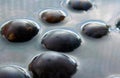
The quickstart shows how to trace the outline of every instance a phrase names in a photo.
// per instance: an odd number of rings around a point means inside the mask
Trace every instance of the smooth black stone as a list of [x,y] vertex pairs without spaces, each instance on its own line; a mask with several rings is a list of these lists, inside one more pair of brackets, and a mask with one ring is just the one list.
[[69,0],[68,5],[68,7],[72,9],[72,10],[81,11],[87,11],[93,7],[91,6],[93,6],[91,2],[87,0]]
[[85,24],[82,28],[82,33],[83,33],[88,36],[94,38],[100,38],[108,34],[109,30],[109,26],[105,24],[96,22],[92,22]]
[[71,78],[72,75],[75,74],[76,70],[77,72],[77,64],[75,60],[68,56],[67,55],[53,52],[49,52],[47,53],[43,53],[35,57],[29,65],[29,71],[33,73],[33,78]]
[[116,25],[116,27],[120,29],[120,20],[119,20]]
[[6,66],[4,67],[0,67],[0,78],[30,78],[30,77],[27,73],[26,75],[27,72],[23,70],[23,68],[12,66]]
[[70,52],[79,47],[81,43],[81,40],[79,36],[73,32],[68,30],[60,29],[57,29],[50,31],[47,33],[46,32],[42,39],[41,44],[46,48],[50,50],[61,52]]
[[51,23],[52,24],[59,23],[63,21],[64,21],[65,17],[66,17],[64,12],[60,10],[47,10],[41,14],[41,20],[46,23]]
[[39,31],[39,27],[36,25],[38,24],[36,24],[32,21],[25,19],[27,20],[23,19],[16,19],[18,20],[13,20],[8,22],[3,25],[1,29],[1,33],[3,36],[4,37],[9,41],[12,42],[25,42],[31,40],[36,34],[37,36],[37,34]]

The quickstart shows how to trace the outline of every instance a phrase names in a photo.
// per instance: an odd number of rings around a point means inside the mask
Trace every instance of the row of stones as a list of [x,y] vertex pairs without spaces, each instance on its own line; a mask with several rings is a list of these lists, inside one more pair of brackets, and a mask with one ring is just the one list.
[[[43,38],[42,39],[41,44],[43,44],[43,46],[50,50],[64,52],[68,52],[72,51],[80,46],[80,45],[82,41],[78,34],[75,33],[69,30],[61,29],[54,29],[56,30],[52,30],[44,34]],[[33,21],[25,19],[15,19],[17,20],[12,20],[7,22],[1,26],[1,33],[5,39],[6,38],[8,41],[13,42],[23,42],[31,40],[33,37],[37,35],[40,29],[40,26],[36,23]],[[102,22],[98,22],[94,21],[92,22],[88,22],[84,24],[81,26],[82,32],[83,33],[90,37],[96,38],[100,38],[108,34],[109,30],[109,26],[106,24]],[[43,11],[40,14],[40,19],[45,22],[47,23],[51,23],[53,24],[61,22],[66,18],[66,16],[64,12],[60,10],[54,10],[51,9]],[[73,8],[75,10],[81,10],[85,11],[89,10],[92,6],[92,3],[90,1],[86,0],[70,0],[67,2],[69,7]],[[118,24],[116,25],[119,25],[119,21]]]
[[[23,68],[16,66],[8,66],[0,67],[0,78],[29,78],[33,77],[34,78],[71,78],[72,76],[77,70],[78,65],[76,61],[68,55],[63,54],[54,52],[50,52],[46,53],[43,53],[39,55],[35,56],[35,57],[29,65],[28,70],[29,68],[29,73],[26,72]],[[69,30],[61,29],[54,29],[56,30],[52,30],[44,34],[44,35],[41,42],[42,43],[44,47],[51,50],[65,52],[72,51],[80,46],[80,45],[82,41],[78,34],[75,33]],[[1,33],[5,39],[6,38],[8,41],[13,42],[23,42],[31,40],[33,37],[37,35],[40,29],[40,26],[34,22],[30,20],[24,19],[17,19],[8,22],[2,25],[1,29]],[[108,34],[109,30],[109,26],[107,24],[100,22],[87,22],[81,26],[82,28],[82,33],[83,33],[90,37],[95,38],[100,38]],[[59,10],[47,10],[40,13],[41,19],[43,21],[47,23],[58,23],[64,20],[66,16],[64,12]],[[73,10],[81,11],[85,11],[89,10],[92,6],[91,2],[90,2],[87,0],[69,0],[68,3],[68,7],[72,9]],[[120,26],[119,22],[118,21],[117,26]]]
[[[72,75],[76,72],[77,68],[77,64],[75,60],[69,56],[64,54],[57,53],[51,52],[47,53],[44,53],[39,55],[35,57],[29,65],[29,72],[25,71],[22,67],[16,66],[6,66],[0,67],[0,78],[32,78],[30,77],[37,78],[71,78]],[[10,21],[9,21],[2,25],[1,29],[1,33],[5,39],[6,38],[8,41],[13,42],[23,42],[31,40],[34,36],[38,34],[40,28],[35,22],[25,19],[18,19]],[[79,46],[81,42],[81,40],[79,36],[73,32],[68,30],[62,30],[58,29],[60,30],[54,30],[49,32],[44,35],[41,43],[44,44],[44,45],[46,48],[60,51],[70,51]],[[57,23],[63,21],[65,17],[62,12],[62,11],[50,11],[42,13],[41,17],[44,22],[51,23]],[[63,46],[66,46],[64,50]],[[55,41],[55,45],[53,45],[54,43]]]
[[77,68],[78,66],[76,61],[68,55],[63,54],[54,52],[47,52],[36,56],[31,62],[28,67],[28,70],[25,69],[19,66],[13,65],[8,66],[4,66],[0,67],[0,78],[71,78],[73,74],[75,74],[77,70]]
[[[44,47],[50,50],[62,52],[70,52],[77,48],[81,45],[82,41],[81,37],[76,33],[70,30],[66,29],[54,29],[52,30],[51,30],[45,33],[42,37],[41,43],[43,46]],[[4,24],[3,25],[1,28],[1,33],[4,39],[5,39],[11,42],[24,42],[28,41],[32,39],[37,35],[41,28],[39,25],[32,21],[27,19],[15,19],[17,20],[13,20],[8,22]],[[88,22],[84,23],[81,27],[81,32],[85,35],[89,37],[96,38],[97,38],[97,39],[102,37],[108,34],[109,32],[109,30],[110,26],[109,26],[103,22],[93,21],[92,22]]]

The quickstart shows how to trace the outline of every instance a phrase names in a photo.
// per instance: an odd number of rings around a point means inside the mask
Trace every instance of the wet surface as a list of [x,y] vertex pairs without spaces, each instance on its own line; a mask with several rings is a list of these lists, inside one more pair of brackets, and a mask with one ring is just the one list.
[[[65,54],[71,55],[76,59],[79,65],[78,67],[78,71],[76,73],[72,78],[114,78],[113,76],[111,77],[111,75],[116,75],[116,73],[119,77],[120,71],[120,47],[119,49],[120,43],[120,31],[115,28],[116,21],[119,17],[120,13],[119,8],[120,10],[119,0],[92,0],[94,7],[90,10],[86,12],[76,12],[69,10],[66,6],[66,0],[17,0],[0,0],[0,23],[1,25],[7,21],[8,21],[12,19],[23,19],[23,18],[35,21],[37,23],[41,26],[41,30],[37,36],[31,40],[27,42],[23,43],[12,43],[7,41],[1,37],[0,40],[0,64],[3,65],[9,65],[13,64],[21,66],[25,68],[27,68],[32,58],[36,55],[40,53],[42,53],[49,50],[43,49],[40,43],[43,35],[43,34],[50,30],[59,28],[62,29],[66,29],[71,30],[76,33],[81,37],[83,42],[82,42],[81,46],[72,52]],[[111,25],[110,31],[108,35],[104,37],[99,39],[95,39],[87,37],[80,33],[81,32],[80,27],[85,22],[90,20],[99,20],[103,21],[109,25]],[[50,27],[47,26],[40,21],[38,16],[41,11],[48,9],[53,9],[51,8],[63,10],[68,16],[69,18],[66,23],[62,24],[55,24],[54,26]]]

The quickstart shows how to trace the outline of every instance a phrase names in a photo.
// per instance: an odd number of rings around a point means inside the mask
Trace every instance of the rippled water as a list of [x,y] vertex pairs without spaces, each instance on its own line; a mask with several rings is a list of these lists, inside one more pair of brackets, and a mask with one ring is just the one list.
[[[22,43],[11,43],[7,41],[1,37],[0,40],[0,64],[3,65],[16,64],[27,68],[27,66],[33,57],[37,54],[42,52],[47,51],[41,47],[40,43],[42,35],[49,30],[58,28],[62,28],[71,30],[75,32],[81,36],[82,40],[83,41],[81,46],[73,52],[67,54],[74,56],[79,63],[78,71],[77,72],[73,77],[74,78],[105,78],[112,77],[109,75],[120,74],[120,46],[119,48],[120,42],[120,32],[116,30],[115,25],[117,19],[119,19],[120,14],[120,0],[92,0],[94,7],[90,10],[87,12],[81,12],[83,13],[77,12],[78,13],[69,10],[65,5],[65,0],[16,0],[0,0],[0,23],[1,25],[5,22],[12,19],[19,18],[24,18],[32,20],[36,22],[40,25],[41,29],[40,32],[35,38],[28,42]],[[80,30],[80,26],[85,22],[90,20],[98,20],[106,22],[106,23],[112,27],[111,30],[108,35],[100,39],[97,39],[89,38],[81,34]],[[40,22],[38,16],[40,11],[47,9],[51,9],[53,8],[62,10],[66,12],[69,18],[67,22],[63,24],[59,24],[55,26],[51,27],[47,26],[44,23]]]

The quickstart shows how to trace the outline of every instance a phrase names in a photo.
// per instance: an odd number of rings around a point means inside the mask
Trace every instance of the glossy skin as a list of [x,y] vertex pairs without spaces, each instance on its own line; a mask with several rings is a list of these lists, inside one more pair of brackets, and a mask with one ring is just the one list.
[[72,9],[72,10],[81,11],[87,11],[92,8],[92,3],[90,1],[86,0],[69,0],[68,5],[68,7]]
[[48,10],[44,12],[41,14],[41,20],[44,22],[53,24],[62,22],[65,18],[66,16],[63,14],[64,12],[60,10]]
[[82,33],[83,33],[88,36],[94,38],[100,38],[108,34],[109,30],[109,27],[105,24],[94,22],[90,22],[92,23],[85,24],[82,29]]
[[33,78],[71,78],[71,76],[75,73],[77,69],[77,65],[75,60],[68,56],[63,54],[52,52],[48,52],[50,53],[42,53],[42,54],[35,57],[29,65],[29,69],[33,74]]
[[29,75],[27,75],[25,71],[21,68],[12,66],[6,66],[4,67],[0,67],[0,78],[30,78]]
[[67,30],[60,29],[56,30],[58,29],[51,31],[50,31],[44,35],[42,39],[41,44],[43,44],[43,46],[50,50],[61,52],[68,52],[72,51],[80,46],[81,42],[81,40],[79,36],[71,31]]
[[20,20],[16,20],[10,21],[3,25],[1,29],[1,33],[8,41],[13,42],[23,42],[31,40],[36,34],[37,36],[38,30],[39,32],[39,27],[33,22],[29,20],[22,19]]

